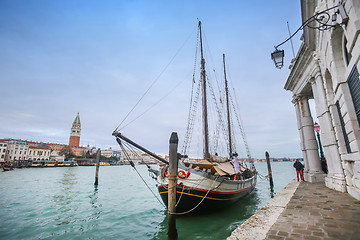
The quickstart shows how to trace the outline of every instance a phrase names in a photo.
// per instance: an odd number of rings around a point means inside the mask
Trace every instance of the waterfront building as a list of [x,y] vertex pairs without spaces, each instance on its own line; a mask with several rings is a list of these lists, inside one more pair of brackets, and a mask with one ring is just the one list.
[[[101,150],[101,156],[103,156],[109,158],[113,156],[113,150],[111,148],[111,147],[108,149]],[[96,155],[97,150],[95,149],[96,150],[95,153]]]
[[152,157],[148,154],[136,151],[122,150],[116,152],[120,152],[121,159],[121,163],[128,164],[128,159],[132,161],[136,164],[148,163],[149,164],[155,163],[158,161]]
[[119,150],[113,150],[112,155],[112,157],[116,157],[120,162],[121,159],[121,151]]
[[66,152],[65,151],[64,149],[65,149],[69,146],[65,144],[58,144],[50,143],[49,146],[51,150],[56,152],[58,155],[62,155]]
[[19,140],[11,139],[13,140],[9,140],[7,144],[7,151],[5,157],[5,161],[22,161],[27,160],[28,149],[29,145],[28,145],[27,141]]
[[79,112],[78,112],[76,117],[73,122],[71,129],[69,142],[69,146],[72,147],[79,147],[80,141],[81,128],[81,124],[79,114]]
[[0,163],[6,162],[5,161],[7,150],[7,140],[3,139],[0,139]]
[[76,147],[74,146],[70,146],[70,150],[71,154],[72,154],[76,156],[85,156],[85,155],[89,150],[90,152],[90,148],[88,147],[84,147],[80,146]]
[[[327,10],[331,17],[330,24],[336,24],[336,27],[322,31],[307,27],[303,28],[302,44],[290,67],[291,71],[284,88],[292,92],[297,119],[302,151],[305,164],[305,180],[312,182],[324,181],[327,187],[343,192],[347,192],[355,198],[360,199],[360,83],[359,75],[360,63],[360,0],[349,0],[341,1],[341,6],[337,6],[340,2],[331,0],[315,1],[301,0],[302,18],[303,22],[321,11]],[[321,138],[328,169],[328,174],[323,173],[320,161],[319,150],[314,130],[315,116],[321,127]],[[309,99],[314,99],[316,115],[312,116],[309,105]]]
[[50,160],[50,156],[51,150],[49,146],[44,144],[42,145],[30,145],[28,148],[28,152],[27,159],[35,161],[35,160],[40,161],[46,161]]
[[65,159],[65,155],[60,155],[55,151],[51,151],[49,159],[51,161],[55,161],[59,162],[60,161],[64,161]]

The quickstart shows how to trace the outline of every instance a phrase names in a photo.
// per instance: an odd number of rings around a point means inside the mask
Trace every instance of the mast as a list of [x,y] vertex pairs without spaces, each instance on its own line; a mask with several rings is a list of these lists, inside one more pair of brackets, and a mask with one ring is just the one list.
[[201,21],[199,21],[199,29],[200,39],[201,59],[201,75],[203,91],[202,90],[203,96],[202,106],[203,116],[203,124],[204,144],[204,159],[210,159],[209,146],[208,126],[207,106],[206,89],[206,77],[205,64],[205,60],[203,56],[202,38],[201,25]]
[[229,150],[229,154],[233,153],[232,152],[232,146],[231,129],[230,115],[229,102],[228,85],[227,79],[226,76],[225,58],[225,54],[223,54],[223,61],[224,69],[225,87],[226,98],[227,116],[228,130]]

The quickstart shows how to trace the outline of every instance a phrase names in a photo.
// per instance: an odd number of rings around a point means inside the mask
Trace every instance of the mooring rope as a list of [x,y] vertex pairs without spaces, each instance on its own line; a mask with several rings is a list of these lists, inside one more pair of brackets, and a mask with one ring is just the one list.
[[213,182],[209,189],[202,199],[201,200],[196,206],[189,210],[185,212],[179,213],[172,213],[169,211],[170,214],[177,215],[184,215],[189,213],[195,210],[204,200],[207,196],[210,191],[218,188],[222,183],[222,181],[216,188],[212,188],[213,185],[219,177],[217,177]]
[[[125,158],[135,170],[139,176],[145,184],[147,187],[158,201],[159,201],[160,204],[166,208],[166,206],[164,204],[156,195],[152,190],[148,184],[147,184],[145,180],[141,175],[136,168],[134,163],[131,161],[129,156],[125,148],[122,143],[122,141],[120,141],[119,144],[124,153],[125,157]],[[129,147],[130,152],[131,151]]]

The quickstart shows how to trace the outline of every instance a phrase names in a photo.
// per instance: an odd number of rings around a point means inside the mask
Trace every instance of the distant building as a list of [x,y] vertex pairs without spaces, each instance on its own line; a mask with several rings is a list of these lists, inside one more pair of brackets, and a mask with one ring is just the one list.
[[70,153],[76,156],[85,156],[85,155],[89,150],[90,152],[90,148],[86,147],[77,146],[79,147],[72,146],[72,148],[70,145]]
[[52,151],[50,154],[50,156],[49,160],[54,161],[63,161],[65,160],[65,156],[64,155],[60,156],[59,155],[56,151]]
[[112,155],[112,157],[115,157],[119,160],[121,160],[121,151],[119,150],[113,150]]
[[[113,149],[112,151],[111,146],[109,149],[101,150],[101,156],[103,156],[109,158],[113,156]],[[95,150],[97,151],[96,148]]]
[[73,122],[71,129],[69,142],[69,146],[72,147],[79,147],[80,141],[81,128],[81,124],[79,115],[79,111],[74,121]]
[[7,144],[7,151],[5,161],[17,161],[22,160],[20,161],[27,160],[28,148],[29,146],[27,142],[22,140],[9,140]]
[[62,155],[65,154],[65,149],[68,148],[68,145],[64,144],[58,144],[50,143],[49,146],[51,150],[56,152],[58,155]]
[[0,139],[0,162],[4,162],[5,160],[7,148],[7,140]]
[[50,148],[48,145],[42,144],[44,145],[30,145],[28,148],[28,154],[27,159],[29,160],[48,161],[50,158],[51,149]]

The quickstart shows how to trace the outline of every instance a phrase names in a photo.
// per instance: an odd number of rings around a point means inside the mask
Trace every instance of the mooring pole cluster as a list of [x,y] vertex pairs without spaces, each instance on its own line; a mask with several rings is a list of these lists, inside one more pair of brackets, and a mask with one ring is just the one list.
[[169,143],[169,169],[168,182],[169,180],[168,189],[168,239],[170,240],[174,240],[178,238],[178,236],[176,226],[176,190],[177,182],[178,160],[177,156],[178,142],[178,137],[176,132],[172,132]]

